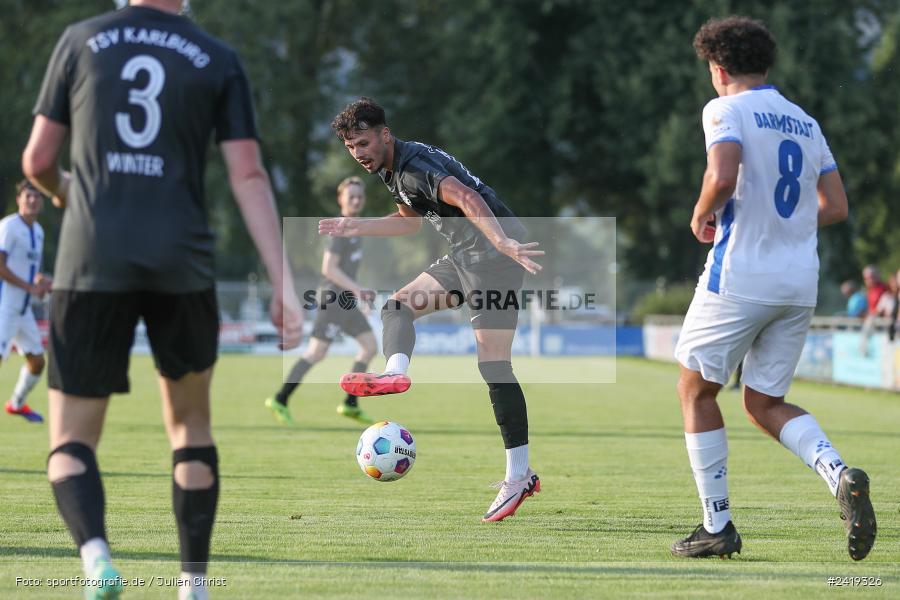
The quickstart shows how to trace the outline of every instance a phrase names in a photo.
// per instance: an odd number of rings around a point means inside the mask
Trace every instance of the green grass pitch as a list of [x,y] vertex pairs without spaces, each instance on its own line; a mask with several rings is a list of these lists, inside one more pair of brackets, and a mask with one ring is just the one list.
[[[673,365],[620,358],[616,385],[525,385],[530,417],[532,465],[542,477],[542,492],[526,502],[515,517],[497,525],[479,522],[495,493],[488,484],[503,477],[504,463],[502,447],[484,385],[420,384],[402,396],[365,400],[362,406],[374,416],[400,421],[415,435],[419,458],[407,478],[389,484],[365,478],[355,463],[354,450],[362,428],[334,413],[342,395],[336,385],[301,385],[291,404],[298,428],[279,427],[261,403],[278,386],[282,366],[276,357],[222,356],[214,381],[214,430],[220,452],[222,487],[209,576],[223,578],[226,585],[210,588],[215,598],[358,597],[513,598],[763,598],[900,597],[900,470],[900,395],[805,383],[794,385],[790,399],[814,413],[848,463],[864,467],[871,475],[880,536],[868,560],[857,564],[848,559],[836,503],[822,481],[798,459],[747,423],[736,392],[723,392],[721,402],[729,430],[731,499],[736,524],[744,540],[744,553],[733,560],[690,561],[669,556],[668,545],[700,522],[699,504],[683,444]],[[161,422],[155,379],[149,359],[137,356],[132,363],[132,396],[113,398],[99,455],[107,496],[107,522],[114,558],[125,578],[143,577],[146,585],[129,591],[132,598],[174,598],[176,592],[153,578],[177,576],[177,539],[170,504],[170,453]],[[47,429],[3,414],[0,423],[0,598],[77,598],[81,591],[72,587],[48,588],[48,579],[81,576],[74,546],[58,515],[44,472],[47,449]],[[476,359],[417,357],[413,364],[418,372],[468,367]],[[828,577],[880,577],[880,588],[828,587]],[[20,362],[16,356],[0,368],[0,390],[11,390]],[[335,357],[319,368],[337,374],[351,363],[348,357]],[[43,382],[31,398],[36,410],[47,409]],[[16,585],[16,577],[40,578],[41,587]]]

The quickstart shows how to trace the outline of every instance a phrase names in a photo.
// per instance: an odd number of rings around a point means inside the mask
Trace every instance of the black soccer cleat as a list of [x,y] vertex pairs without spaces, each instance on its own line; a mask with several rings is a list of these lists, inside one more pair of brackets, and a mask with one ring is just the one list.
[[703,558],[715,556],[722,558],[731,558],[732,554],[736,552],[740,554],[742,546],[742,541],[733,524],[730,520],[723,530],[715,534],[708,533],[702,524],[698,525],[696,529],[688,536],[673,543],[670,549],[673,555],[693,558]]
[[841,509],[841,517],[845,522],[844,526],[847,534],[848,552],[851,558],[856,561],[862,560],[868,555],[874,544],[877,531],[876,517],[870,499],[869,478],[863,470],[856,468],[847,468],[841,472],[838,489],[836,496]]

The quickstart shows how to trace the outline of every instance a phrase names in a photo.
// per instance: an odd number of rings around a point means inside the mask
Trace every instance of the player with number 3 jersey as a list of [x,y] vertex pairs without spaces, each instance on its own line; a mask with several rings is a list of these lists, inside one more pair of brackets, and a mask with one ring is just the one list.
[[671,545],[672,553],[685,557],[728,556],[741,550],[742,542],[733,523],[727,483],[728,445],[716,394],[743,360],[744,407],[751,421],[799,457],[823,478],[842,509],[850,558],[861,561],[873,547],[876,531],[875,517],[869,497],[869,477],[860,469],[848,468],[812,415],[784,400],[804,345],[816,302],[818,278],[817,228],[846,219],[847,200],[834,158],[817,121],[765,81],[776,54],[775,41],[762,23],[742,16],[708,20],[698,32],[693,43],[699,57],[708,63],[712,83],[719,97],[706,104],[702,117],[707,153],[707,167],[691,223],[693,234],[703,243],[713,242],[674,352],[682,367],[678,388],[684,420],[686,446],[703,509],[703,522],[689,535]]
[[[298,344],[302,317],[290,276],[285,274],[280,225],[271,187],[261,159],[248,81],[234,51],[180,14],[183,0],[133,0],[128,7],[68,26],[52,54],[35,110],[35,122],[22,162],[26,175],[64,209],[50,317],[49,371],[50,453],[47,469],[57,506],[78,548],[88,582],[85,598],[117,598],[124,584],[112,564],[105,528],[105,501],[96,451],[111,394],[128,392],[129,356],[139,318],[145,323],[163,400],[163,415],[172,453],[172,504],[179,533],[181,568],[179,598],[207,598],[205,579],[219,490],[218,455],[210,427],[210,384],[217,353],[219,322],[213,266],[214,241],[205,205],[204,176],[207,148],[212,137],[221,149],[233,193],[275,290],[270,310],[285,347]],[[65,138],[70,141],[71,175],[57,166]]]

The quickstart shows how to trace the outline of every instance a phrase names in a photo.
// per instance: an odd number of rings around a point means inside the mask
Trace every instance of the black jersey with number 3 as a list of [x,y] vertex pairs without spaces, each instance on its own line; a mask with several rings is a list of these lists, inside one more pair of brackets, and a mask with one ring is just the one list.
[[213,285],[213,236],[205,207],[204,175],[207,147],[214,131],[216,142],[258,137],[247,79],[235,51],[184,17],[150,8],[133,6],[74,24],[65,30],[52,55],[34,112],[70,127],[72,183],[63,220],[54,286],[59,289],[102,291],[146,290],[179,293],[207,289]]

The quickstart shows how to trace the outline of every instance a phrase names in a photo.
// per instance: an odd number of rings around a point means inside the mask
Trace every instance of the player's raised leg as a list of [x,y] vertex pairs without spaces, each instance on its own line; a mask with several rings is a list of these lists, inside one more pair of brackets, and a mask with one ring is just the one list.
[[102,584],[85,588],[85,599],[117,598],[123,587],[118,572],[112,565],[105,527],[105,496],[95,452],[99,441],[108,404],[108,397],[96,398],[73,396],[51,388],[49,395],[50,445],[47,472],[59,512],[79,549],[85,577]]
[[728,556],[735,552],[741,552],[742,541],[731,520],[727,481],[727,468],[728,448],[724,422],[716,399],[722,385],[704,379],[701,373],[682,366],[680,378],[677,387],[683,415],[686,447],[701,503],[703,522],[688,536],[675,542],[671,547],[672,554],[688,557]]
[[762,330],[748,353],[745,379],[744,408],[752,423],[782,444],[822,477],[839,504],[847,538],[848,553],[853,560],[862,560],[868,555],[874,544],[877,532],[876,519],[869,495],[869,477],[863,470],[846,466],[841,456],[813,416],[800,407],[786,402],[784,397],[789,388],[794,368],[801,354],[813,309],[801,307],[785,307],[780,318]]
[[[365,372],[369,364],[377,351],[377,343],[371,329],[356,336],[356,341],[360,348],[354,358],[354,362],[351,368],[351,372],[356,373],[360,373]],[[362,409],[359,405],[357,396],[347,392],[345,399],[337,408],[337,413],[365,424],[371,424],[374,422]]]
[[392,295],[383,305],[381,314],[383,325],[383,352],[387,360],[384,372],[380,374],[370,373],[350,373],[343,376],[340,385],[345,392],[358,397],[402,393],[409,389],[411,382],[407,374],[416,339],[414,320],[422,316],[453,306],[454,299],[440,282],[430,273],[424,271],[414,280]]
[[499,483],[499,492],[483,517],[483,522],[499,521],[514,514],[525,499],[540,491],[540,481],[537,474],[529,467],[527,410],[524,394],[513,372],[511,361],[511,348],[516,329],[475,329],[479,370],[488,387],[490,400],[506,451],[506,469],[504,480]]
[[181,567],[179,597],[203,600],[208,597],[205,580],[209,558],[210,543],[219,493],[219,482],[217,450],[211,434],[209,393],[212,369],[197,373],[188,373],[176,381],[160,376],[159,380],[162,397],[164,421],[173,453],[172,501],[179,533]]

